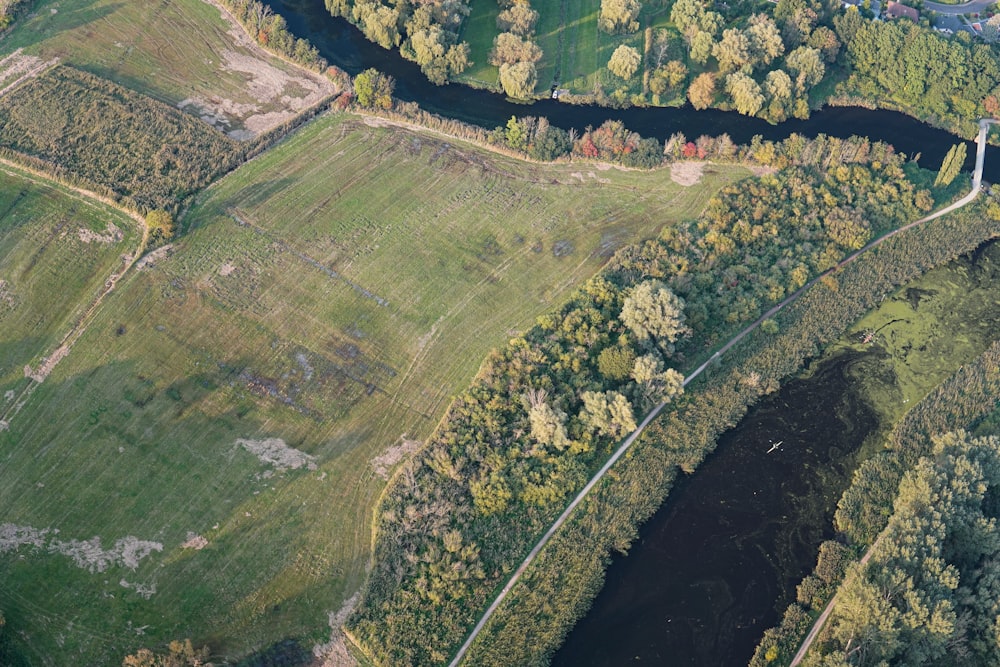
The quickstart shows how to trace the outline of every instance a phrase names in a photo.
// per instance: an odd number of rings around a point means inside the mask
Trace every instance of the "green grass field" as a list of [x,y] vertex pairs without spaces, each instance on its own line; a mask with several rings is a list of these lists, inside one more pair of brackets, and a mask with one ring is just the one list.
[[48,60],[54,58],[173,105],[185,104],[187,109],[227,131],[254,133],[292,117],[299,105],[315,102],[332,90],[330,83],[253,47],[241,28],[221,17],[220,10],[201,0],[172,0],[168,2],[123,2],[119,0],[47,0],[35,3],[32,15],[19,21],[12,33],[0,41],[0,58],[21,48],[24,54]]
[[[740,167],[716,166],[694,187],[673,184],[667,171],[629,172],[583,164],[532,166],[427,133],[367,125],[355,116],[327,116],[205,190],[183,221],[189,233],[127,277],[105,301],[86,332],[0,437],[0,502],[10,526],[0,540],[22,539],[22,546],[0,556],[0,606],[7,619],[6,634],[31,664],[115,664],[127,651],[181,637],[209,643],[217,655],[240,656],[284,638],[323,641],[326,618],[362,584],[370,551],[372,510],[395,460],[431,432],[455,393],[467,386],[487,352],[560,303],[577,284],[596,272],[613,249],[698,213],[711,193],[748,173]],[[153,550],[129,566],[114,545],[129,537]],[[292,462],[303,465],[282,469],[257,457],[268,439]],[[84,565],[105,553],[105,571],[89,571]],[[204,549],[181,546],[197,535],[205,539]],[[38,547],[24,543],[29,527],[35,531]]]
[[137,243],[136,223],[120,213],[62,188],[43,183],[22,172],[0,165],[0,415],[5,414],[28,381],[25,376],[25,365],[37,369],[41,364],[41,359],[55,350],[63,337],[98,295],[109,275],[123,266],[122,255],[133,252]]
[[463,23],[460,39],[470,45],[470,57],[474,64],[459,76],[459,81],[473,85],[491,87],[498,82],[498,68],[488,63],[488,54],[492,48],[493,40],[499,33],[495,21],[501,9],[495,0],[469,0],[470,14]]

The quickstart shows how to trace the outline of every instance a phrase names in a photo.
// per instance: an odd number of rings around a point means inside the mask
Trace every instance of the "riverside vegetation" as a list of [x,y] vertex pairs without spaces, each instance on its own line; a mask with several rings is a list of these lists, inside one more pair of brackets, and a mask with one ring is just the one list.
[[[535,327],[487,360],[471,389],[459,397],[422,453],[400,471],[384,498],[377,526],[374,569],[349,632],[377,662],[441,662],[457,646],[490,597],[565,503],[657,396],[672,395],[664,366],[685,368],[767,307],[880,232],[916,218],[934,204],[932,192],[918,188],[906,175],[911,172],[918,182],[930,179],[885,146],[862,140],[792,138],[780,144],[756,142],[745,153],[750,159],[779,168],[776,173],[722,191],[694,223],[665,228],[658,239],[621,250],[600,277],[591,281],[559,312],[539,319]],[[721,416],[703,393],[659,420],[664,424],[685,413],[693,420],[685,436],[666,439],[686,446],[668,455],[673,464],[692,470],[719,433],[755,396],[794,369],[816,340],[810,331],[808,349],[767,362],[729,390]],[[522,638],[489,636],[478,643],[485,663],[523,664],[551,650],[582,604],[578,601],[519,611],[487,626],[488,634],[513,632]],[[624,548],[643,509],[618,507],[617,517],[593,533],[603,548],[573,548],[547,576],[555,580],[584,554],[589,564],[584,587],[592,593],[609,544]],[[660,343],[636,330],[630,312],[636,299],[645,300],[646,289],[661,296],[685,313]],[[545,581],[516,588],[514,604],[524,604],[524,590],[536,591],[532,600],[566,598]],[[947,258],[956,246],[952,240],[942,255],[918,253],[881,272],[915,272],[916,259]],[[647,358],[664,378],[652,384],[639,369]],[[558,615],[559,623],[530,630],[523,624]],[[863,289],[852,293],[851,307],[870,303]],[[777,339],[791,351],[804,342],[784,334]],[[550,545],[533,571],[545,572],[546,554],[560,549]],[[778,322],[768,322],[763,335],[778,333]]]
[[[971,533],[960,527],[970,523],[953,514],[959,508],[949,505],[956,493],[938,489],[934,506],[942,514],[914,513],[914,485],[931,490],[935,482],[927,477],[927,457],[971,446],[966,436],[948,436],[936,443],[937,437],[959,429],[974,429],[974,435],[996,435],[997,393],[1000,388],[1000,343],[994,342],[981,356],[967,364],[913,407],[885,437],[885,449],[864,462],[855,473],[853,482],[840,500],[835,521],[846,545],[830,542],[821,552],[816,571],[799,585],[798,602],[789,607],[780,626],[766,632],[751,664],[786,663],[796,651],[811,621],[844,580],[836,609],[803,664],[873,664],[881,660],[904,659],[913,664],[926,664],[943,647],[969,664],[993,664],[997,646],[981,640],[994,634],[983,627],[996,616],[982,610],[997,603],[997,594],[979,578],[988,572],[994,551],[975,554],[990,534]],[[909,523],[910,543],[918,532],[923,543],[940,551],[936,555],[918,554],[900,544],[900,522]],[[886,534],[873,553],[873,562],[862,568],[851,564],[854,555],[872,544],[885,529]],[[985,497],[965,499],[963,508],[996,515],[988,501],[994,492],[988,490]],[[924,600],[904,617],[898,613],[903,599]],[[882,603],[872,606],[871,593],[875,588],[887,592]],[[977,484],[936,477],[940,481],[975,489]],[[942,589],[939,574],[943,568],[953,576]],[[888,580],[899,580],[902,575],[906,585],[888,590]],[[895,518],[894,507],[903,514]]]
[[633,0],[587,0],[577,3],[439,0],[421,5],[418,11],[404,2],[364,0],[327,0],[330,11],[355,23],[370,39],[419,63],[435,84],[450,80],[501,89],[514,98],[546,96],[553,87],[561,87],[567,101],[591,101],[612,106],[692,104],[696,108],[719,107],[777,122],[793,117],[806,118],[811,108],[830,100],[896,108],[938,125],[971,135],[973,119],[1000,109],[1000,47],[976,40],[963,31],[949,37],[908,21],[884,22],[869,20],[860,11],[823,0],[782,0],[769,4],[738,2],[712,4],[697,0],[640,3]]

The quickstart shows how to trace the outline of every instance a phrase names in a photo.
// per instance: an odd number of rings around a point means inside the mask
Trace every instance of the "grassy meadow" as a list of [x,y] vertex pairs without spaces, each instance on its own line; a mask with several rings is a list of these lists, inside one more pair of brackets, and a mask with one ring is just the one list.
[[41,182],[19,171],[0,165],[0,420],[13,409],[15,398],[29,381],[25,376],[25,365],[37,370],[41,359],[55,350],[64,336],[98,295],[110,274],[123,266],[122,256],[134,251],[138,240],[136,223],[119,212],[64,189]]
[[372,510],[393,466],[433,430],[453,395],[467,386],[487,352],[553,308],[620,246],[697,215],[711,193],[748,173],[740,167],[714,166],[692,187],[677,186],[666,171],[640,172],[601,169],[592,164],[530,165],[432,134],[367,124],[356,116],[325,116],[205,190],[184,218],[185,236],[145,261],[108,296],[84,335],[0,436],[0,506],[5,508],[0,545],[21,542],[0,557],[0,603],[7,620],[7,635],[31,664],[114,664],[128,651],[182,637],[209,643],[217,656],[237,657],[292,636],[307,645],[325,639],[327,617],[362,585],[371,546]]
[[45,0],[34,3],[32,15],[22,18],[0,44],[0,58],[21,48],[23,54],[47,60],[54,58],[175,106],[182,105],[189,111],[240,138],[287,120],[301,107],[316,102],[333,89],[326,80],[257,49],[237,24],[224,18],[219,9],[202,0],[172,0],[168,2],[123,2],[119,0]]

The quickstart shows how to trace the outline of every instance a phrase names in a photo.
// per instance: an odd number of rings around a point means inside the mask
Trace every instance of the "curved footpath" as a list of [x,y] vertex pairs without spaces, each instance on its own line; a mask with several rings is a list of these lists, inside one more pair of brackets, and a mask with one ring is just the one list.
[[[875,240],[810,281],[798,290],[773,307],[736,335],[684,379],[682,386],[686,386],[700,375],[707,367],[765,321],[798,298],[821,279],[843,267],[890,238],[904,231],[952,212],[966,205],[975,199],[981,189],[987,134],[990,125],[999,122],[993,119],[980,119],[979,124],[980,129],[977,140],[977,155],[972,188],[969,194],[950,205],[932,214],[889,232]],[[532,549],[482,616],[451,662],[448,667],[457,667],[486,624],[541,551],[574,511],[610,469],[625,453],[666,406],[666,401],[653,408],[632,434],[628,436],[609,459],[582,489]],[[837,596],[831,601],[792,663],[794,667],[805,653],[832,610]],[[870,555],[873,545],[865,556],[865,561]]]

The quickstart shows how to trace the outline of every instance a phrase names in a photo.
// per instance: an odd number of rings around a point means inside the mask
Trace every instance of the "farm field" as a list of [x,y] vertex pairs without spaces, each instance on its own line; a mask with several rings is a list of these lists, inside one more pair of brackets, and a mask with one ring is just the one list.
[[685,187],[672,182],[669,171],[628,172],[587,164],[533,165],[491,154],[434,134],[368,124],[356,116],[325,116],[207,189],[184,218],[185,236],[147,259],[109,295],[87,331],[0,436],[0,502],[7,525],[0,527],[0,605],[7,619],[6,635],[32,664],[113,664],[129,651],[186,636],[210,645],[217,656],[238,657],[291,637],[309,646],[329,637],[326,618],[360,587],[370,553],[372,509],[393,466],[430,434],[454,394],[467,386],[487,352],[556,306],[618,247],[699,213],[710,193],[749,173],[740,167],[711,166],[698,184]]
[[29,381],[26,367],[38,371],[43,357],[51,354],[103,287],[111,273],[123,267],[123,256],[134,252],[138,240],[137,223],[119,212],[61,188],[38,181],[28,175],[0,164],[0,420],[14,409],[16,398]]
[[210,3],[200,0],[173,0],[169,2],[121,2],[117,0],[50,0],[35,3],[32,16],[22,19],[0,45],[0,59],[14,53],[47,61],[54,58],[188,111],[243,140],[287,120],[332,92],[334,86],[325,78],[285,62],[261,50],[246,35],[242,28]]

